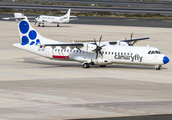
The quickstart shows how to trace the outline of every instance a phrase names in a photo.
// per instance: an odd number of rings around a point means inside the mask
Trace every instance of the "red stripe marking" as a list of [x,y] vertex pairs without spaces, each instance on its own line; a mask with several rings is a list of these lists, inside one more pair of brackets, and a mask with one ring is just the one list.
[[65,59],[69,59],[69,56],[60,56],[54,55],[51,57],[56,58]]

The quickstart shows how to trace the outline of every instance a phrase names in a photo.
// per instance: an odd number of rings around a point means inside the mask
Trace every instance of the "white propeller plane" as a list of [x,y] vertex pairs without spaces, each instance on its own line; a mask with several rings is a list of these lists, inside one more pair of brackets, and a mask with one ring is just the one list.
[[[43,28],[44,26],[44,24],[48,23],[52,23],[57,24],[57,27],[59,27],[59,24],[66,23],[70,22],[68,21],[71,20],[77,20],[77,16],[70,16],[70,13],[71,9],[69,9],[66,15],[61,16],[57,17],[59,16],[54,16],[40,15],[40,16],[35,18],[36,22],[35,23],[36,26],[37,22],[39,27],[41,23],[42,25]],[[69,19],[72,18],[71,17],[75,19]]]
[[34,29],[33,29],[28,20],[27,17],[20,13],[14,13],[17,23],[20,36],[21,43],[14,43],[13,46],[32,53],[45,57],[50,59],[57,60],[76,61],[82,63],[82,67],[85,68],[89,68],[91,64],[92,65],[99,65],[100,67],[104,67],[109,64],[123,64],[144,65],[153,65],[158,70],[160,70],[161,66],[168,63],[169,62],[169,58],[160,52],[160,50],[156,48],[152,47],[147,47],[133,46],[136,41],[142,40],[149,39],[149,37],[142,38],[132,39],[132,35],[130,40],[123,40],[107,42],[101,42],[102,35],[100,38],[99,43],[97,43],[94,38],[94,42],[74,43],[66,43],[48,39],[42,36]]

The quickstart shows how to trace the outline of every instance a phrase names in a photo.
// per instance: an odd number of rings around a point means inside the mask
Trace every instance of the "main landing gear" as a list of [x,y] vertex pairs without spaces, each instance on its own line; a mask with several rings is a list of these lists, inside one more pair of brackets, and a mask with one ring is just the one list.
[[160,70],[161,69],[161,65],[155,65],[155,68],[156,70]]
[[57,27],[59,27],[59,24],[57,24]]
[[88,63],[83,63],[82,66],[84,68],[89,68],[90,66],[90,64]]
[[[39,28],[41,25],[39,24],[38,24]],[[42,24],[42,28],[43,26],[44,28],[44,24]]]
[[[92,63],[83,63],[82,66],[84,68],[90,68],[90,65],[95,65],[95,64],[91,62]],[[106,65],[98,65],[101,67],[106,67]]]

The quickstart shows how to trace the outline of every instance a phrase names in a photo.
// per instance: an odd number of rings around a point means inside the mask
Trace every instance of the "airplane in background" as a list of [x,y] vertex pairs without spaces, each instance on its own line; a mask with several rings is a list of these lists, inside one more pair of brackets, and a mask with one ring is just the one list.
[[[35,23],[36,26],[37,22],[39,27],[41,23],[43,28],[44,26],[44,24],[49,23],[57,24],[57,27],[59,27],[59,24],[66,23],[67,23],[71,20],[77,20],[78,19],[77,16],[70,16],[71,9],[69,9],[66,15],[61,16],[57,17],[59,16],[54,16],[40,15],[40,16],[35,18],[36,22]],[[70,18],[74,18],[75,19],[70,19]]]
[[125,40],[111,41],[101,42],[102,36],[100,38],[98,43],[94,38],[94,41],[92,42],[74,43],[70,43],[60,42],[46,38],[40,35],[30,24],[27,18],[27,17],[20,13],[14,13],[17,23],[20,37],[21,43],[14,43],[13,46],[26,51],[54,60],[76,61],[82,63],[82,67],[84,68],[88,68],[92,65],[99,65],[100,67],[104,67],[109,64],[120,64],[141,65],[148,65],[155,66],[156,70],[160,70],[162,66],[163,65],[168,63],[169,62],[169,58],[160,52],[160,50],[156,48],[152,47],[148,47],[134,46],[134,45],[137,41],[142,40],[149,39],[149,37],[140,38],[132,39],[132,35],[131,34],[131,39],[127,40],[126,38]]
[[[30,20],[28,21],[33,21],[36,23],[34,25],[38,24],[39,28],[40,27],[42,23],[42,27],[44,27],[44,24],[52,24],[50,23],[55,24],[57,24],[57,27],[59,27],[59,24],[66,23],[67,23],[71,20],[77,20],[78,19],[77,16],[70,16],[71,9],[69,9],[65,15],[61,16],[55,16],[41,15],[37,17],[33,16],[26,17],[28,18],[32,18],[33,19],[34,17],[35,20]],[[12,19],[15,19],[15,17],[9,17],[7,18],[2,18],[6,20]],[[74,19],[69,19],[72,18]]]

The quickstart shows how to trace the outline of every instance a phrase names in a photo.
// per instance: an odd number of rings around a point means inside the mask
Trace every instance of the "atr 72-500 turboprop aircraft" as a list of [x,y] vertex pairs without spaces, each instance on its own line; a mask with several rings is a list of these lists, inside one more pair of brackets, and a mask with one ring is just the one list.
[[77,61],[81,63],[82,63],[83,68],[89,68],[91,64],[92,65],[99,65],[100,67],[104,67],[109,64],[113,64],[113,63],[117,64],[150,65],[154,65],[157,70],[160,70],[161,66],[169,62],[169,59],[165,55],[161,53],[159,49],[152,47],[147,47],[133,46],[133,44],[139,40],[149,39],[148,37],[142,38],[133,39],[127,40],[114,41],[108,42],[101,42],[101,36],[99,42],[100,43],[97,43],[94,38],[94,42],[74,43],[68,43],[60,42],[52,40],[45,38],[39,34],[36,30],[33,29],[28,20],[27,17],[20,13],[14,13],[15,18],[17,22],[21,43],[14,43],[13,46],[33,53],[50,59],[56,60],[60,60]]

